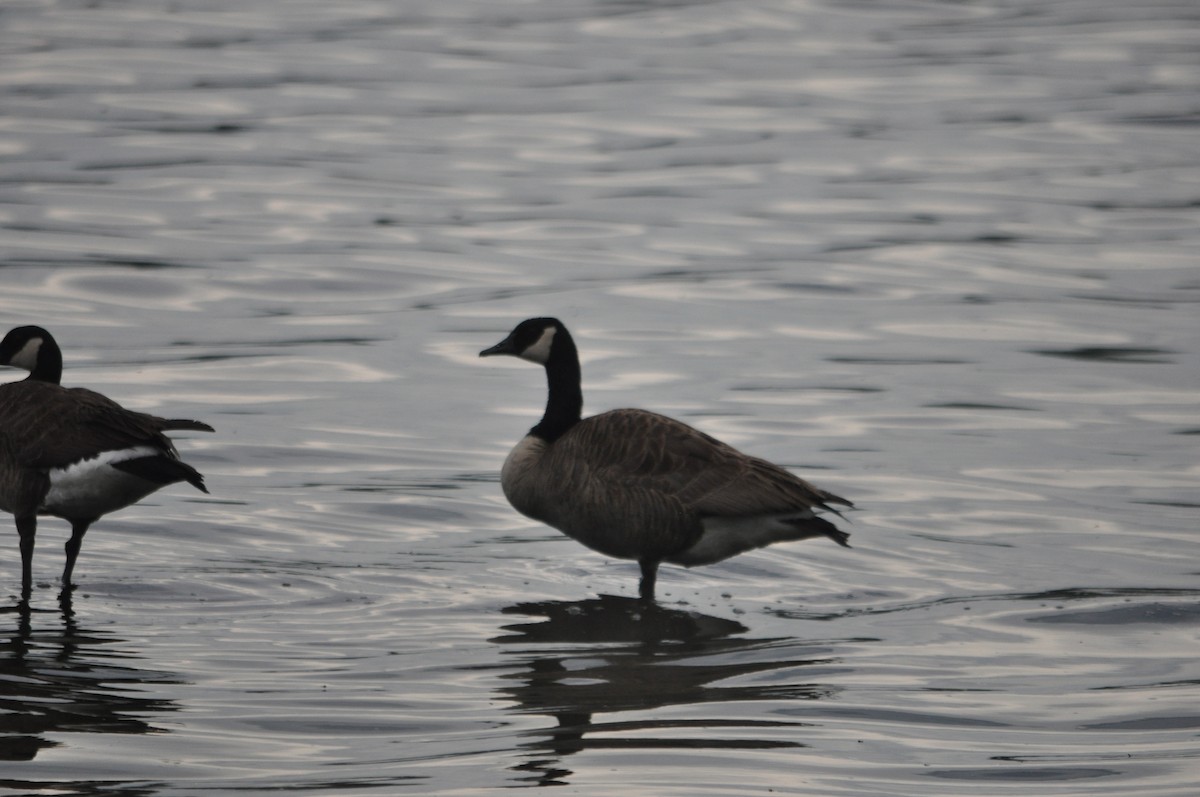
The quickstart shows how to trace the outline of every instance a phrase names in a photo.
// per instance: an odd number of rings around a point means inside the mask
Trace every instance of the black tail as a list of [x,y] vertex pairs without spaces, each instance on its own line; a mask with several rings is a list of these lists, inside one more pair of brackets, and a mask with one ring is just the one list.
[[163,419],[161,428],[164,431],[190,430],[194,431],[215,432],[214,428],[205,423],[193,420],[181,419]]
[[849,548],[851,547],[848,542],[849,534],[836,528],[833,528],[825,533],[826,535],[840,545]]
[[185,481],[204,493],[208,493],[202,474],[186,463],[167,456],[148,456],[111,463],[113,467],[159,485],[166,485]]
[[842,531],[824,518],[817,516],[812,516],[786,521],[799,531],[795,539],[806,539],[825,535],[843,547],[851,547],[848,542],[849,533]]

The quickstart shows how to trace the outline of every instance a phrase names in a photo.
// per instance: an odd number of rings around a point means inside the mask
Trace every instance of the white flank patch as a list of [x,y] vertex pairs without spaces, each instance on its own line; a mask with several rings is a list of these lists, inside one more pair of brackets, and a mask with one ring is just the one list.
[[113,467],[112,464],[136,458],[163,454],[157,448],[150,446],[139,446],[134,448],[103,452],[98,455],[49,472],[51,486],[41,508],[43,513],[66,518],[94,518],[129,505],[157,490],[159,485]]
[[532,344],[520,353],[518,357],[543,365],[548,361],[552,345],[557,328],[553,326],[547,326],[540,337]]
[[789,513],[785,515],[773,515],[732,518],[708,518],[703,522],[703,535],[694,545],[681,553],[667,559],[667,561],[689,567],[714,563],[749,550],[766,546],[778,541],[803,539],[807,536],[823,536],[819,531],[806,536],[793,525],[783,522],[814,516],[811,511]]

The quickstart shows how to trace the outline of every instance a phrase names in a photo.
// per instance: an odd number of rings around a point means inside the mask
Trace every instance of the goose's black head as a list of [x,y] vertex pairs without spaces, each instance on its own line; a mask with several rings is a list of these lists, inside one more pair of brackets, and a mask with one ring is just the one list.
[[480,356],[506,355],[514,356],[545,366],[549,388],[545,414],[540,422],[529,431],[551,444],[580,421],[582,408],[581,378],[578,354],[573,341],[565,326],[556,318],[534,318],[521,322],[502,342],[480,352]]
[[24,369],[30,372],[28,379],[59,384],[61,379],[62,365],[62,354],[56,342],[49,332],[39,326],[21,326],[11,330],[0,343],[0,364]]
[[508,336],[499,343],[480,352],[480,357],[499,355],[511,355],[542,365],[546,365],[561,356],[575,355],[574,345],[569,333],[563,324],[556,318],[545,317],[529,319],[518,324]]

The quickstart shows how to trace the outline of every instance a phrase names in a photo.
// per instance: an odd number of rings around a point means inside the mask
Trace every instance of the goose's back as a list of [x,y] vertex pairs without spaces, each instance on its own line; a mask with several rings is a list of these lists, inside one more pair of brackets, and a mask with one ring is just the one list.
[[617,409],[581,421],[551,449],[554,460],[572,460],[599,479],[611,483],[637,484],[674,497],[686,508],[702,517],[746,517],[823,507],[826,502],[849,504],[846,500],[819,489],[772,462],[746,454],[678,420],[645,410]]
[[40,469],[62,467],[105,451],[147,444],[166,453],[174,454],[173,446],[163,433],[165,421],[152,415],[127,410],[101,394],[82,388],[65,388],[55,384],[31,380],[0,385],[0,430],[7,438],[9,456],[21,467]]

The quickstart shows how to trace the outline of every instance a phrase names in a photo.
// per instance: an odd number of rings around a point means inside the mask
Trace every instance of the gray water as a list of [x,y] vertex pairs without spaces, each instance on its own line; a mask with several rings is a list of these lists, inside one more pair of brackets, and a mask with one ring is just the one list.
[[[56,601],[65,523],[41,522],[31,613],[18,612],[19,566],[13,525],[0,517],[0,795],[474,795],[545,784],[574,795],[1193,795],[1200,768],[1200,564],[1197,560],[1200,396],[1200,10],[1192,0],[981,0],[977,2],[632,2],[593,0],[357,2],[7,0],[0,8],[0,327],[42,323],[65,348],[65,383],[96,388],[132,408],[211,422],[218,434],[177,436],[184,457],[207,475],[209,497],[178,484],[96,524],[85,543],[71,605]],[[820,541],[778,546],[697,571],[663,566],[657,608],[636,606],[636,565],[605,559],[512,511],[499,492],[498,467],[545,400],[542,373],[526,363],[477,359],[521,318],[557,314],[581,344],[588,412],[632,404],[670,414],[855,501],[849,550]]]

